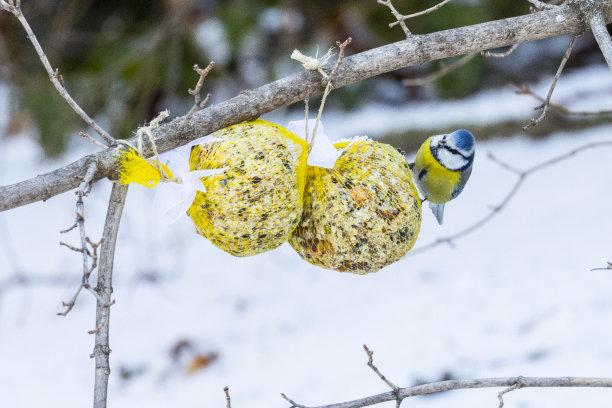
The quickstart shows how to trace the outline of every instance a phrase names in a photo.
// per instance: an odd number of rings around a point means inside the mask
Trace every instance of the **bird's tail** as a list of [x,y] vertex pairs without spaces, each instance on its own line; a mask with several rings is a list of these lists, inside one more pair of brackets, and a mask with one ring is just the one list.
[[429,206],[437,220],[440,226],[441,224],[442,226],[443,220],[444,208],[445,204],[436,204],[429,202]]

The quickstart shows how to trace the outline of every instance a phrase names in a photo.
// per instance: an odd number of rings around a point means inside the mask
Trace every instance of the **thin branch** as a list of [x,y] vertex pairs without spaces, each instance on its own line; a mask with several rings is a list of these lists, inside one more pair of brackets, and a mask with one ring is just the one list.
[[231,408],[231,400],[229,392],[229,389],[226,385],[223,389],[226,396],[226,402],[227,400],[226,408]]
[[96,140],[87,133],[85,132],[79,132],[79,136],[80,136],[101,147],[106,148],[107,146],[103,144]]
[[[607,115],[612,114],[612,109],[608,110],[590,111],[581,111],[573,110],[569,109],[563,105],[549,102],[549,107],[558,111],[566,115],[587,116]],[[530,95],[539,101],[545,104],[546,99],[536,94],[529,86],[525,85],[520,88],[514,85],[510,85],[514,88],[516,94],[523,95]]]
[[422,11],[412,14],[408,15],[404,15],[398,12],[390,0],[377,0],[377,3],[385,6],[389,8],[391,12],[397,21],[390,23],[389,26],[391,28],[399,24],[403,30],[406,36],[409,37],[411,34],[405,23],[405,20],[431,13],[437,10],[442,7],[446,4],[452,0],[444,0],[434,6]]
[[335,67],[332,71],[329,76],[332,77],[336,76],[338,69],[341,65],[344,58],[344,55],[346,47],[351,43],[352,39],[353,38],[349,37],[342,43],[338,41],[337,40],[336,45],[339,49],[338,55]]
[[520,44],[518,43],[514,44],[510,47],[504,52],[481,51],[481,55],[486,58],[504,58],[510,55],[511,54],[517,49]]
[[402,80],[402,85],[407,86],[423,86],[428,84],[457,69],[466,64],[474,58],[479,53],[472,53],[466,55],[459,59],[449,64],[445,64],[437,71],[424,77],[418,78],[411,78]]
[[539,171],[571,157],[579,153],[590,149],[607,146],[612,146],[612,142],[596,142],[584,145],[549,160],[545,161],[526,170],[519,170],[500,160],[491,154],[488,157],[501,167],[510,172],[515,173],[518,177],[516,182],[502,201],[498,205],[493,207],[489,213],[484,217],[468,227],[454,234],[444,237],[439,238],[427,245],[412,250],[405,256],[411,256],[429,250],[442,244],[446,244],[452,247],[457,239],[470,234],[485,225],[499,214],[513,198],[522,185],[526,178]]
[[607,266],[602,268],[595,268],[591,269],[591,271],[602,270],[612,270],[612,262],[607,262]]
[[193,66],[193,70],[200,76],[197,83],[195,89],[188,89],[188,93],[193,96],[195,101],[193,106],[187,114],[184,119],[184,123],[188,122],[196,111],[203,108],[206,104],[210,98],[211,94],[209,93],[202,101],[200,93],[204,82],[204,80],[209,73],[215,66],[215,62],[211,61],[206,68],[202,69],[196,64]]
[[592,32],[609,67],[612,71],[612,41],[610,35],[607,30],[605,21],[603,17],[602,13],[598,12],[593,15],[589,22]]
[[27,20],[23,14],[20,7],[20,0],[15,3],[11,0],[7,1],[0,2],[0,8],[13,14],[19,21],[26,32],[28,38],[34,47],[48,75],[50,80],[60,95],[79,116],[104,139],[108,146],[112,145],[116,141],[113,137],[96,123],[74,100],[65,88],[57,71],[53,69],[45,53],[35,35]]
[[[520,383],[520,388],[555,388],[578,387],[612,388],[612,378],[582,377],[520,377],[489,378],[466,380],[451,380],[424,384],[399,389],[399,398],[403,400],[410,397],[422,395],[427,395],[454,390],[490,388],[507,387],[512,388]],[[292,407],[301,408],[359,408],[378,404],[396,399],[395,392],[388,392],[350,401],[314,407],[309,407],[292,403]]]
[[378,375],[380,379],[384,382],[395,392],[399,392],[399,387],[394,384],[387,379],[378,369],[373,363],[373,351],[371,351],[364,343],[363,347],[368,357],[368,360],[367,365]]
[[103,243],[101,248],[100,263],[98,270],[98,283],[95,290],[101,297],[96,306],[96,327],[94,351],[92,355],[95,360],[94,408],[106,408],[108,380],[110,374],[109,355],[111,351],[109,344],[109,329],[110,307],[113,303],[111,299],[112,291],[112,276],[115,248],[121,217],[127,194],[128,187],[114,182],[111,194],[103,234]]
[[498,397],[499,403],[498,408],[503,408],[504,404],[503,395],[505,394],[521,388],[523,386],[522,381],[523,377],[519,376],[515,384],[503,390],[498,393]]
[[[83,259],[82,263],[83,273],[80,285],[71,300],[67,302],[62,302],[62,305],[67,309],[63,312],[56,313],[61,316],[66,316],[72,309],[82,289],[90,289],[89,279],[90,275],[97,266],[97,248],[103,242],[93,243],[87,236],[85,230],[84,205],[83,198],[90,192],[93,178],[96,170],[96,163],[91,163],[76,193],[77,197],[76,208],[76,221],[74,225],[65,230],[60,233],[66,233],[78,226],[79,228],[81,243],[81,247],[77,248],[64,242],[59,244],[67,247],[72,250],[82,253]],[[92,248],[91,253],[88,249],[88,245]],[[89,258],[91,258],[91,265],[89,265]]]
[[[431,7],[420,12],[408,15],[403,15],[401,18],[402,21],[420,16],[431,13],[437,10],[445,5],[451,1],[452,0],[444,0],[434,6]],[[398,22],[392,23],[388,26],[392,27],[398,24],[399,24],[399,20]]]
[[[417,65],[439,59],[508,46],[518,43],[580,32],[584,29],[581,14],[575,7],[565,6],[557,9],[423,35],[413,36],[405,40],[346,57],[334,78],[332,90],[367,78],[409,66]],[[256,118],[265,113],[323,93],[326,85],[316,73],[302,71],[255,89],[246,91],[233,98],[207,107],[195,113],[187,125],[183,125],[184,118],[180,117],[161,125],[152,132],[160,153],[170,150],[217,130],[239,122]],[[107,177],[117,179],[116,156],[123,147],[114,146],[106,150],[87,156],[54,171],[12,185],[0,187],[0,211],[46,199],[77,187],[91,162],[95,161],[99,165],[94,180]],[[144,152],[148,158],[153,150],[150,143],[145,143]],[[612,21],[612,10],[605,13],[606,21]],[[137,139],[133,138],[129,142],[135,143]]]
[[284,399],[291,404],[290,408],[307,408],[302,405],[298,404],[288,397],[283,393],[281,393],[282,398]]
[[384,382],[392,389],[396,396],[396,407],[399,408],[402,400],[399,398],[399,394],[400,388],[394,384],[383,375],[373,363],[373,352],[364,343],[363,347],[368,357],[367,365],[375,372],[380,379]]
[[529,123],[523,127],[523,130],[526,130],[531,127],[535,126],[545,118],[550,105],[550,100],[555,87],[557,82],[570,55],[575,42],[577,36],[573,35],[570,41],[563,58],[557,71],[554,78],[546,98],[544,104],[541,105],[535,108],[535,110],[541,110],[540,114],[536,119],[532,118]]
[[536,10],[551,10],[557,6],[543,2],[544,1],[534,0],[527,0],[527,1],[535,6]]
[[394,25],[399,24],[402,29],[407,37],[409,37],[412,35],[410,31],[407,27],[403,19],[403,15],[397,11],[394,6],[391,2],[391,0],[377,0],[377,3],[385,6],[389,8],[391,12],[396,19],[396,22],[389,24],[389,27],[393,27]]

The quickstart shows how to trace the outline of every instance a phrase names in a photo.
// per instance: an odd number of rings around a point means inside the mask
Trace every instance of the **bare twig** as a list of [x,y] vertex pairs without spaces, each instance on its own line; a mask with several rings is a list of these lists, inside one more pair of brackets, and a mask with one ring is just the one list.
[[503,58],[508,56],[511,54],[517,49],[520,44],[518,43],[514,44],[508,48],[509,49],[504,52],[497,52],[485,51],[481,51],[481,55],[486,58]]
[[396,22],[388,24],[390,28],[398,23],[402,29],[407,37],[412,35],[410,31],[407,27],[403,18],[403,15],[397,11],[390,0],[377,0],[377,3],[388,7],[393,15],[396,19]]
[[204,107],[210,98],[211,94],[209,92],[206,97],[202,100],[200,95],[204,80],[209,73],[215,66],[215,62],[211,61],[206,68],[202,69],[196,64],[193,66],[193,70],[200,76],[197,83],[195,89],[189,89],[188,92],[190,95],[194,96],[195,101],[193,106],[187,114],[184,119],[184,123],[188,122],[196,111]]
[[612,262],[607,262],[607,266],[602,268],[595,268],[591,269],[591,271],[602,270],[612,270]]
[[[420,16],[431,13],[437,10],[443,6],[451,1],[452,0],[444,0],[434,6],[431,7],[422,11],[408,15],[403,15],[401,18],[402,21]],[[398,24],[399,24],[399,20],[398,22],[392,23],[388,26],[392,27]]]
[[60,244],[65,246],[72,250],[83,253],[85,259],[91,256],[92,262],[88,269],[84,270],[81,282],[72,298],[67,302],[62,302],[62,305],[67,309],[63,312],[58,312],[57,315],[61,316],[65,316],[72,310],[79,295],[82,289],[88,290],[99,301],[101,300],[100,296],[91,288],[89,281],[90,275],[97,266],[98,258],[97,249],[102,242],[94,243],[87,238],[87,242],[91,245],[92,250],[91,254],[87,248],[76,248],[61,241]]
[[396,396],[396,408],[400,406],[402,401],[399,396],[400,388],[394,384],[383,375],[373,363],[373,352],[364,343],[363,347],[368,357],[367,365],[375,372],[380,379],[384,382],[392,389]]
[[378,375],[380,379],[388,385],[393,391],[397,393],[399,391],[399,387],[394,384],[387,379],[378,369],[373,363],[373,351],[371,351],[364,343],[363,347],[368,357],[368,360],[367,365]]
[[84,132],[79,132],[79,136],[80,136],[90,141],[95,144],[104,148],[108,147],[107,146],[99,142],[89,135],[88,133]]
[[390,23],[389,26],[391,28],[399,24],[402,28],[404,32],[407,37],[411,35],[411,33],[405,24],[405,20],[428,14],[437,10],[452,0],[444,0],[434,6],[422,11],[412,14],[408,15],[404,15],[398,12],[396,8],[392,4],[391,0],[377,0],[377,3],[388,7],[393,15],[397,21]]
[[227,400],[226,408],[231,408],[231,401],[229,391],[229,389],[226,385],[223,389],[226,396],[226,402]]
[[521,388],[522,386],[522,376],[519,376],[515,384],[503,390],[498,393],[498,397],[499,403],[498,408],[503,408],[504,404],[503,397],[503,395],[510,392]]
[[550,105],[550,100],[555,87],[558,80],[569,57],[577,36],[573,35],[570,41],[563,58],[553,80],[545,101],[543,104],[535,108],[535,110],[541,110],[540,114],[536,119],[532,118],[529,123],[523,127],[523,131],[531,127],[535,126],[545,118]]
[[473,54],[468,54],[453,62],[449,64],[445,64],[437,71],[424,77],[418,78],[410,78],[402,80],[402,84],[406,86],[423,86],[432,82],[438,79],[452,71],[455,70],[471,61],[479,53],[471,53]]
[[12,0],[5,0],[0,3],[0,8],[13,14],[19,21],[26,32],[28,38],[34,47],[48,75],[50,80],[60,95],[79,116],[104,139],[108,146],[112,145],[116,141],[113,137],[96,123],[73,99],[66,89],[60,76],[57,71],[53,69],[45,53],[35,35],[27,20],[23,14],[20,7],[20,1],[15,2]]
[[607,30],[605,21],[601,12],[596,12],[591,18],[589,22],[592,32],[609,67],[612,71],[612,41],[610,35]]
[[112,274],[116,241],[122,213],[128,189],[127,186],[115,183],[112,189],[103,234],[104,241],[101,248],[100,263],[98,270],[98,283],[95,290],[101,297],[96,306],[96,322],[95,345],[93,355],[95,363],[94,408],[106,408],[108,380],[110,374],[109,355],[111,351],[109,344],[109,322],[112,290]]
[[[487,388],[508,387],[513,388],[517,384],[521,384],[519,388],[554,388],[577,387],[591,387],[612,388],[612,378],[582,377],[520,377],[489,378],[465,380],[452,380],[423,384],[399,389],[399,398],[403,400],[410,397],[422,395],[427,395],[454,390]],[[355,400],[310,408],[359,408],[378,404],[389,401],[396,400],[396,395],[393,391],[385,393],[379,394]],[[294,408],[309,408],[303,405],[299,405],[289,401]]]
[[284,393],[280,393],[283,398],[284,399],[291,404],[290,408],[306,408],[302,405],[298,404],[288,397]]
[[[550,102],[548,104],[550,108],[557,110],[566,115],[589,116],[605,115],[612,114],[612,109],[608,110],[590,111],[581,111],[573,110],[569,109],[563,105]],[[516,94],[525,95],[530,95],[542,103],[546,103],[546,99],[536,94],[530,87],[526,85],[519,87],[512,85],[514,89]]]
[[526,170],[519,170],[500,160],[491,154],[489,154],[489,158],[506,170],[516,174],[518,178],[516,182],[509,192],[501,202],[501,203],[491,209],[491,212],[484,217],[468,227],[454,234],[437,239],[431,243],[412,250],[405,256],[411,256],[431,249],[441,244],[454,245],[454,241],[477,230],[486,224],[499,214],[504,207],[510,202],[522,185],[526,178],[534,173],[571,157],[583,151],[595,148],[607,146],[612,146],[612,142],[596,142],[584,145],[549,160],[545,161]]
[[556,7],[558,7],[557,6],[543,2],[544,1],[534,0],[526,0],[530,3],[533,4],[537,11],[538,10],[550,10]]
[[334,68],[331,72],[329,76],[334,77],[337,73],[338,69],[342,63],[344,57],[345,49],[351,42],[353,38],[349,37],[343,42],[338,41],[337,40],[336,45],[339,49],[338,56],[335,67]]
[[[86,235],[85,229],[84,206],[83,197],[90,193],[92,181],[96,170],[96,163],[91,163],[76,193],[77,197],[76,210],[76,220],[75,224],[60,233],[66,233],[78,226],[79,228],[81,243],[81,247],[77,248],[64,242],[59,244],[67,247],[72,250],[82,253],[83,259],[82,263],[83,273],[81,282],[76,292],[69,302],[62,302],[63,306],[67,308],[64,312],[58,312],[58,315],[65,316],[72,310],[80,293],[83,288],[90,289],[89,277],[97,265],[97,249],[101,242],[97,243],[93,243]],[[88,245],[89,245],[93,251],[89,252]],[[89,258],[91,258],[91,265],[89,265]]]
[[[96,334],[100,331],[101,327],[105,325],[106,323],[106,321],[105,320],[101,320],[99,324],[99,326],[89,331],[88,330],[88,334]],[[89,356],[92,357],[93,357],[93,354]]]

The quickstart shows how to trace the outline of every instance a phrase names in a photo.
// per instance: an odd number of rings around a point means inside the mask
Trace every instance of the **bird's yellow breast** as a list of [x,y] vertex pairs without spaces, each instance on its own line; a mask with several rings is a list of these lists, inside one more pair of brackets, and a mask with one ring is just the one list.
[[452,194],[459,182],[461,174],[459,171],[452,171],[442,166],[431,153],[430,145],[431,137],[422,144],[417,153],[415,160],[415,165],[414,174],[421,191],[431,203],[442,204],[447,202],[452,199]]

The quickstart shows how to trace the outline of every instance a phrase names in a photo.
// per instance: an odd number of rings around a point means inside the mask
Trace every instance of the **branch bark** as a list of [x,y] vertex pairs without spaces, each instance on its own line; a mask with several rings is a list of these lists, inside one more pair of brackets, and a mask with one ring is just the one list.
[[590,20],[590,25],[595,38],[610,69],[612,70],[612,41],[610,35],[607,30],[605,21],[601,13],[596,13]]
[[[361,399],[311,408],[360,408],[398,399],[402,400],[409,397],[420,395],[427,395],[452,390],[482,388],[507,387],[513,387],[520,383],[520,388],[537,387],[612,387],[612,378],[563,377],[553,377],[549,378],[539,377],[520,377],[491,378],[466,380],[453,380],[437,382],[408,387],[399,389],[399,397],[393,391],[367,397]],[[293,407],[307,408],[307,407],[293,403]]]
[[109,355],[111,351],[109,344],[109,324],[112,289],[112,273],[116,241],[122,213],[128,189],[125,185],[114,184],[112,190],[105,223],[98,272],[98,282],[96,291],[100,297],[97,302],[96,311],[96,328],[92,331],[95,335],[95,345],[93,355],[95,362],[94,408],[106,408],[108,380],[110,374]]
[[[589,28],[580,9],[572,4],[523,16],[500,20],[423,35],[414,35],[404,40],[345,58],[336,75],[333,87],[339,88],[361,80],[405,67],[439,59],[566,34],[578,35]],[[188,123],[183,124],[184,118],[180,117],[160,126],[153,134],[159,152],[165,152],[229,125],[256,118],[265,113],[322,93],[326,85],[317,72],[300,72],[252,90],[246,91],[235,97],[197,112]],[[79,185],[90,163],[95,161],[97,168],[94,180],[107,177],[116,179],[115,158],[122,147],[115,145],[109,149],[83,158],[59,169],[16,184],[0,187],[0,211],[46,199],[75,188]],[[603,16],[605,22],[612,22],[612,12],[608,7]],[[150,143],[145,140],[144,153],[150,155],[152,151]],[[324,67],[329,73],[333,64]]]

